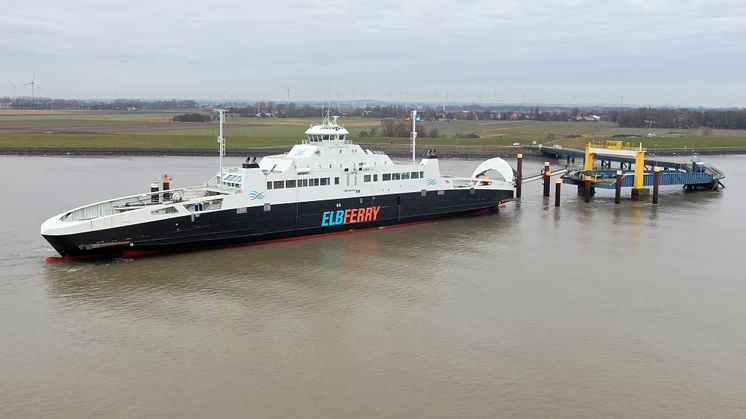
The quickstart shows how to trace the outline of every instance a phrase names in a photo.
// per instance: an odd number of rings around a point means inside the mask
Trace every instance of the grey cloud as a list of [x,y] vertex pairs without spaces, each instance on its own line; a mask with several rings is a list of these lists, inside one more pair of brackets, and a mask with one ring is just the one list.
[[433,91],[448,91],[450,100],[475,101],[480,90],[489,98],[498,89],[498,101],[516,101],[528,90],[534,101],[556,101],[576,94],[588,102],[607,101],[622,94],[631,102],[718,105],[743,105],[742,70],[746,62],[746,6],[736,1],[627,1],[605,4],[595,1],[389,1],[228,1],[216,3],[173,1],[86,1],[79,2],[11,1],[0,18],[0,56],[4,57],[0,76],[18,84],[36,72],[51,95],[82,97],[110,96],[118,92],[148,97],[169,92],[181,96],[284,97],[284,84],[292,84],[295,98],[319,98],[338,88],[344,98],[363,91],[368,98],[397,99],[399,90],[409,92],[409,99],[432,99]]

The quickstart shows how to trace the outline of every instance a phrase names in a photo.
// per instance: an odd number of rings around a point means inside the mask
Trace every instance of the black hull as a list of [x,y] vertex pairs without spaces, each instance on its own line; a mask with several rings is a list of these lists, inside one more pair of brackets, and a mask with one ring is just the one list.
[[[513,197],[512,190],[449,190],[441,195],[436,191],[374,196],[272,205],[267,212],[263,206],[256,207],[214,211],[134,225],[84,233],[61,236],[43,236],[63,257],[110,256],[216,247],[286,239],[297,237],[404,224],[466,214],[479,210],[492,208]],[[364,209],[353,212],[358,216],[347,217],[352,209]]]

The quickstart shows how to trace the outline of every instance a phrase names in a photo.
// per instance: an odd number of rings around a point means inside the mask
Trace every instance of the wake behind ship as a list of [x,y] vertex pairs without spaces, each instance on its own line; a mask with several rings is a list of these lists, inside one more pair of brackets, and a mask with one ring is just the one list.
[[[63,256],[110,256],[249,243],[409,223],[497,208],[503,202],[513,197],[513,170],[503,159],[489,159],[478,166],[471,177],[452,177],[441,175],[437,156],[432,149],[419,163],[396,164],[385,154],[364,149],[350,141],[348,131],[327,115],[320,124],[309,128],[303,141],[284,154],[264,157],[260,162],[250,158],[240,167],[223,168],[224,140],[222,136],[224,114],[220,111],[220,171],[204,185],[170,190],[154,188],[154,192],[108,200],[76,208],[48,219],[41,225],[41,235]],[[413,132],[413,150],[416,136]]]

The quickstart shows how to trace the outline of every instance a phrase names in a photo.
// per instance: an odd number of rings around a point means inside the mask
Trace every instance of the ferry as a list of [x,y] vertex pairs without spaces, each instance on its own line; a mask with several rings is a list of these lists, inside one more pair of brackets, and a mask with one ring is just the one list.
[[220,109],[219,172],[201,186],[171,189],[168,177],[164,177],[163,185],[151,184],[151,192],[102,201],[66,211],[47,220],[41,226],[41,234],[62,257],[123,256],[245,244],[407,224],[487,210],[495,212],[501,204],[513,198],[514,172],[507,162],[499,158],[492,158],[478,165],[470,177],[454,177],[441,174],[436,150],[429,150],[419,162],[415,160],[416,130],[412,129],[412,163],[397,163],[382,152],[365,149],[350,140],[348,131],[327,113],[320,124],[311,126],[305,133],[305,138],[286,153],[264,157],[259,161],[250,157],[239,167],[222,167],[226,141],[223,136],[224,112]]

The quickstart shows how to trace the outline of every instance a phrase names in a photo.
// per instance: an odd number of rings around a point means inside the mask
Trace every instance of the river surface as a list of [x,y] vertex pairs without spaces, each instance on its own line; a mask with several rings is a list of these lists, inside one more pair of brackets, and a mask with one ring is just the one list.
[[[616,417],[746,417],[746,265],[745,256],[746,156],[706,157],[728,173],[725,191],[685,193],[678,187],[664,187],[659,206],[626,200],[614,206],[613,191],[600,191],[589,205],[581,201],[574,188],[564,184],[561,208],[541,197],[541,183],[525,184],[522,203],[509,203],[499,214],[452,219],[400,228],[290,242],[131,259],[46,263],[56,253],[38,234],[44,219],[70,208],[106,198],[148,191],[149,182],[168,172],[175,187],[199,184],[216,172],[216,158],[119,158],[0,157],[4,196],[0,209],[0,418],[79,417],[558,417],[581,418]],[[468,175],[478,162],[442,161],[443,172]],[[526,174],[539,173],[541,162],[527,162]]]

